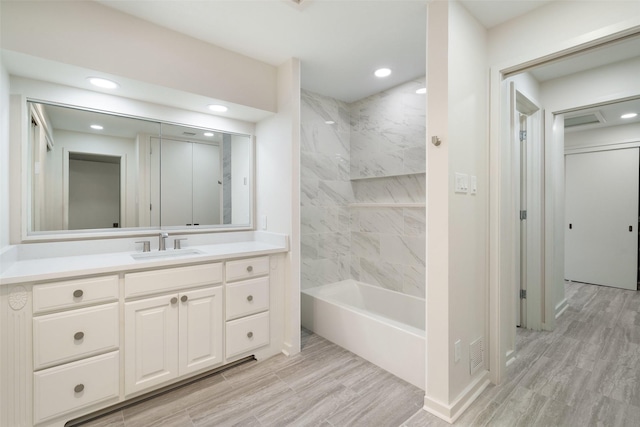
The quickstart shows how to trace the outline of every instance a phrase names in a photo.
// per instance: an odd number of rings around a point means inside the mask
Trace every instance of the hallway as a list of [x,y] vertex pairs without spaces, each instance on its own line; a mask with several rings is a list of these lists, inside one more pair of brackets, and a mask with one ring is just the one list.
[[[640,424],[640,292],[576,283],[565,283],[568,308],[557,320],[557,329],[552,332],[517,331],[517,359],[507,368],[507,380],[499,386],[490,386],[471,406],[455,424],[459,426],[636,426]],[[434,425],[444,425],[427,414],[418,413],[404,424],[408,427]]]

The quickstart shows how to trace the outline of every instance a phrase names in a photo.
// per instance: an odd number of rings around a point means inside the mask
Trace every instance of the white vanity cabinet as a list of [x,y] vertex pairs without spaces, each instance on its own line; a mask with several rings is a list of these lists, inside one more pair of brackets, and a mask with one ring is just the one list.
[[226,333],[225,346],[226,357],[230,359],[240,356],[255,349],[268,345],[270,341],[270,321],[269,304],[270,300],[269,277],[269,257],[259,257],[227,262],[225,270],[226,276],[226,325],[225,329]]
[[[222,263],[185,267],[125,274],[125,298],[133,296],[176,290],[180,291],[129,301],[124,302],[125,341],[125,395],[128,396],[177,378],[222,364],[223,324]],[[198,286],[198,289],[184,289]]]
[[[193,259],[132,263],[128,253],[120,263],[113,261],[113,265],[87,268],[86,259],[59,259],[29,260],[17,266],[24,275],[0,273],[0,372],[0,427],[62,427],[69,421],[146,396],[252,355],[259,360],[280,353],[287,346],[283,335],[284,253],[287,248],[241,243],[232,254],[203,260]],[[78,262],[79,268],[62,274],[50,266],[54,263],[69,265]],[[33,274],[34,265],[45,273]]]
[[34,423],[40,423],[102,402],[117,401],[119,394],[119,332],[118,275],[105,276],[37,285],[33,286],[33,381]]

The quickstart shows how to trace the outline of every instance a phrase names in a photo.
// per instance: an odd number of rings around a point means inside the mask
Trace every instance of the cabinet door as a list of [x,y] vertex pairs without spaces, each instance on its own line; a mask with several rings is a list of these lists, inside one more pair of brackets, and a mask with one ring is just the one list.
[[177,377],[178,373],[178,350],[176,346],[178,339],[178,322],[179,304],[178,295],[174,294],[125,303],[125,391],[127,395],[143,390],[148,387],[156,385]]
[[182,375],[213,366],[222,362],[222,338],[223,330],[222,319],[223,315],[222,306],[222,286],[180,293],[180,336],[179,340],[180,364],[179,373]]

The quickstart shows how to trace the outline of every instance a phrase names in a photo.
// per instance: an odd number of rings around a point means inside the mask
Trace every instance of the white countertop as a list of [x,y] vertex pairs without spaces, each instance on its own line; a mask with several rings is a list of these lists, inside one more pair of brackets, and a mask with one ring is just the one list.
[[[130,255],[142,252],[122,252],[29,259],[17,260],[9,265],[0,275],[0,286],[13,284],[71,278],[89,275],[133,271],[208,262],[226,259],[256,256],[287,252],[288,246],[258,241],[243,241],[237,242],[194,246],[190,246],[185,250],[196,249],[202,253],[173,257],[165,257],[157,259],[144,259],[136,260]],[[168,249],[163,255],[175,253],[173,249]]]

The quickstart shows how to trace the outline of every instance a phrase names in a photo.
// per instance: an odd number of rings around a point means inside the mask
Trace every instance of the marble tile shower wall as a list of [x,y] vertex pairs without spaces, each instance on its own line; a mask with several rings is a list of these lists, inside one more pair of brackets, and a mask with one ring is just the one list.
[[391,206],[377,207],[357,207],[358,203],[425,203],[425,173],[412,175],[354,181],[354,195],[357,202],[351,209],[351,278],[415,296],[425,297],[426,234],[425,207],[395,207]]
[[426,103],[424,94],[417,94],[416,90],[425,87],[426,79],[422,78],[411,81],[350,104],[351,131],[350,136],[350,174],[352,179],[400,175],[426,172],[425,153]]
[[[421,207],[360,207],[358,203],[378,204],[425,203],[425,176],[424,172],[425,128],[424,95],[416,95],[414,90],[425,85],[418,80],[351,104],[304,91],[302,95],[301,192],[302,288],[308,288],[351,278],[409,294],[425,297],[425,209]],[[395,169],[399,157],[403,158],[401,169]],[[354,176],[354,162],[358,164],[358,177]],[[367,135],[371,136],[368,148],[364,148]],[[390,154],[390,161],[385,163],[384,154]],[[363,161],[362,153],[373,153]],[[404,163],[404,156],[413,161]],[[336,122],[327,126],[326,121]]]
[[348,205],[353,202],[354,198],[349,172],[349,144],[350,122],[347,104],[337,100],[302,90],[301,109],[302,134],[301,139],[301,260],[302,289],[336,282],[350,278],[350,217]]

